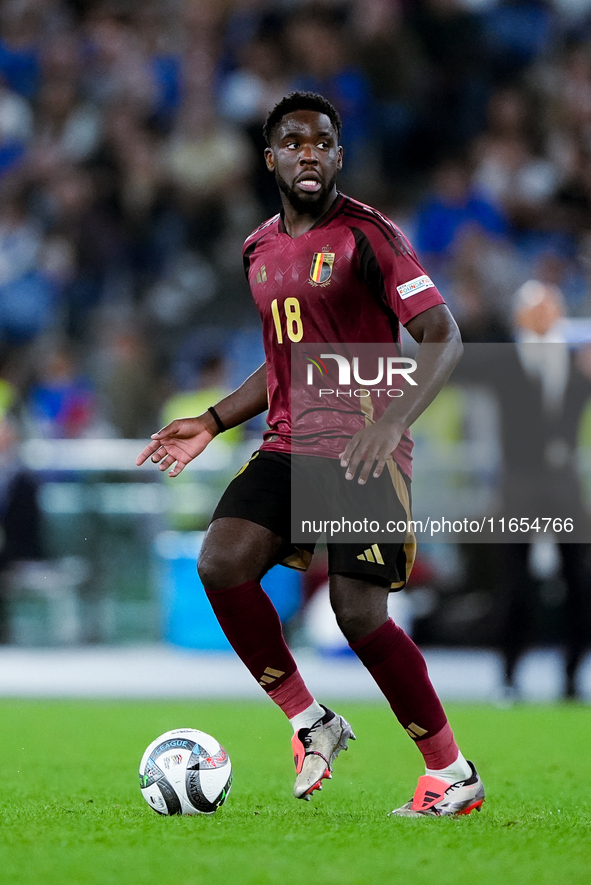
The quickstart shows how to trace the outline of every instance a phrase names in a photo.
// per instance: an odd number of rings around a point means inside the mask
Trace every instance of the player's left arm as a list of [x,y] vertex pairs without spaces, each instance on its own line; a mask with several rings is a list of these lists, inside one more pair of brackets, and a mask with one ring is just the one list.
[[373,477],[379,477],[387,459],[398,444],[405,430],[417,419],[433,400],[446,382],[463,351],[459,329],[446,305],[440,304],[429,308],[416,316],[406,324],[407,330],[420,346],[416,356],[417,367],[412,376],[417,386],[405,385],[404,396],[394,400],[376,423],[362,429],[354,435],[340,456],[342,465],[346,470],[346,478],[352,480],[363,461],[357,482],[364,484],[373,468]]

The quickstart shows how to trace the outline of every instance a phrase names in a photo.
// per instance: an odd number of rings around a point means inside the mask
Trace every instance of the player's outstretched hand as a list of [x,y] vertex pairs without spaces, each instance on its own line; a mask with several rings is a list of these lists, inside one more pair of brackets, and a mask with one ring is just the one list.
[[136,464],[140,466],[149,458],[162,471],[169,469],[169,476],[173,477],[178,475],[188,463],[200,454],[217,434],[207,427],[203,417],[176,419],[151,436],[152,441],[140,454],[136,460]]
[[340,462],[342,467],[346,468],[346,480],[352,480],[361,464],[363,464],[358,477],[358,483],[365,484],[373,467],[373,477],[377,478],[381,475],[387,459],[398,444],[402,435],[403,431],[393,424],[378,421],[374,424],[364,428],[356,433],[349,442],[346,448],[340,455]]

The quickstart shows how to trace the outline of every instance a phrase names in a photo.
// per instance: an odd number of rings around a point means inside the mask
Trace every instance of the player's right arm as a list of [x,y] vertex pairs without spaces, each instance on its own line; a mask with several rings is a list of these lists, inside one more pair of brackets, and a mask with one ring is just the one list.
[[[154,434],[151,441],[135,460],[138,467],[149,458],[163,471],[169,469],[169,477],[177,476],[189,462],[199,455],[220,431],[214,418],[208,410],[201,415],[194,417],[176,419]],[[226,430],[237,426],[264,412],[268,407],[267,380],[266,365],[263,364],[238,388],[214,406],[219,417]]]

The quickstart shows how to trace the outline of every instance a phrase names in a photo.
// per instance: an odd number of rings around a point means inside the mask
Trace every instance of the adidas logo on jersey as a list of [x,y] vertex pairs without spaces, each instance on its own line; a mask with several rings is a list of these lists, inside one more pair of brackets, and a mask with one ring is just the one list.
[[360,560],[375,563],[382,565],[384,565],[384,561],[377,543],[366,549],[364,552],[356,557]]
[[262,265],[259,271],[256,275],[256,282],[258,283],[262,283],[267,281],[266,265]]

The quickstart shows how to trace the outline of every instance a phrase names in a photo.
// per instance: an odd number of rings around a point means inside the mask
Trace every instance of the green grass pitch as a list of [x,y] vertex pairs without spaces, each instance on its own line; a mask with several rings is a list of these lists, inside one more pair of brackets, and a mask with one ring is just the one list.
[[[0,794],[0,882],[4,885],[233,885],[373,885],[377,883],[440,885],[517,883],[523,885],[564,885],[591,879],[591,720],[589,708],[578,704],[518,705],[506,710],[484,705],[447,705],[451,721],[463,751],[477,762],[489,794],[482,813],[459,819],[391,819],[386,813],[409,798],[421,769],[421,757],[383,704],[344,702],[333,705],[350,720],[359,739],[336,760],[334,777],[309,803],[294,801],[289,727],[279,711],[263,699],[260,703],[131,701],[127,702],[0,700],[1,789]],[[213,816],[163,818],[155,814],[142,799],[138,784],[139,759],[150,741],[169,728],[191,726],[214,734],[227,748],[234,767],[234,783],[228,802]]]

